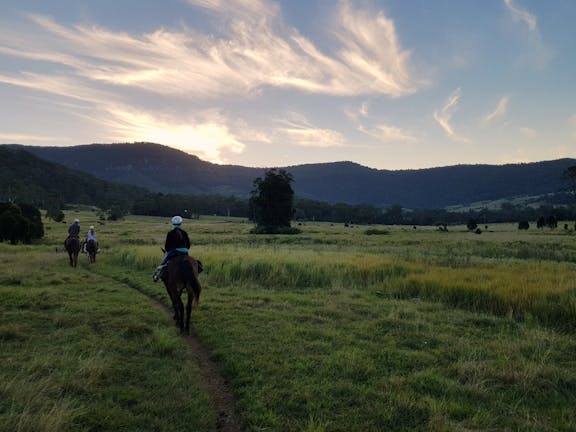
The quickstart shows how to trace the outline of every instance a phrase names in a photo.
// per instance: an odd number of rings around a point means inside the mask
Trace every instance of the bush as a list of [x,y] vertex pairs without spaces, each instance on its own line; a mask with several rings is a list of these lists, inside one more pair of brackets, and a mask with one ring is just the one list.
[[472,231],[476,230],[478,226],[476,221],[472,219],[470,219],[467,224],[467,226],[468,230]]
[[528,230],[530,226],[528,221],[520,221],[518,224],[518,229],[521,230]]
[[300,234],[301,230],[297,228],[292,227],[266,226],[258,225],[251,230],[250,231],[251,234]]
[[382,229],[368,229],[364,231],[364,234],[369,235],[386,235],[390,234],[390,231]]

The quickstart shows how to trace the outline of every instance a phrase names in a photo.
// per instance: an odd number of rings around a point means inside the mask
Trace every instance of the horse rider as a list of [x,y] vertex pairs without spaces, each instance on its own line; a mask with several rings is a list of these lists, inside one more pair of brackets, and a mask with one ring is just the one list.
[[69,225],[68,232],[68,237],[79,237],[80,229],[80,223],[79,219],[76,218],[70,226]]
[[68,232],[68,236],[64,242],[64,246],[66,249],[68,242],[69,238],[79,238],[80,230],[80,223],[79,219],[76,218],[70,226],[69,225]]
[[98,250],[98,244],[97,237],[95,233],[95,229],[93,225],[92,224],[89,228],[89,229],[85,235],[85,241],[84,248],[85,248],[88,241],[93,240],[95,243],[96,250]]
[[182,216],[175,216],[171,219],[172,229],[167,233],[165,241],[164,250],[165,251],[163,259],[160,265],[156,269],[153,275],[153,279],[155,282],[163,276],[165,269],[170,258],[179,255],[188,255],[188,251],[190,247],[190,241],[187,232],[180,227],[183,221]]

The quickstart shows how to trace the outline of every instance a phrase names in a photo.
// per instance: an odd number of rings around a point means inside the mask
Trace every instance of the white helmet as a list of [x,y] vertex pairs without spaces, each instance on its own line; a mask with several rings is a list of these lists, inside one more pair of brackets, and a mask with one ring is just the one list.
[[89,228],[90,230],[94,230],[95,229],[93,225],[92,224]]
[[76,218],[76,220],[75,218],[73,222],[75,223],[79,223],[80,222],[79,219]]
[[176,226],[180,225],[183,221],[182,217],[180,216],[175,216],[171,219],[171,223]]

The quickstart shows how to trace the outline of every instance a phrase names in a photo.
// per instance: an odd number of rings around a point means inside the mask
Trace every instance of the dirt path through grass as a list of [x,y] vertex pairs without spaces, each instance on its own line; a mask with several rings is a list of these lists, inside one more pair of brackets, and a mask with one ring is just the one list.
[[[243,430],[242,423],[236,411],[236,401],[226,381],[221,374],[217,365],[211,358],[209,350],[205,348],[198,336],[192,327],[190,335],[183,336],[186,342],[190,347],[202,373],[204,382],[212,400],[216,415],[216,430],[219,432],[239,432]],[[163,312],[172,317],[173,311],[162,302],[161,298],[151,294],[144,289],[136,282],[126,278],[116,277],[112,275],[100,272],[96,272],[101,276],[108,277],[131,288],[136,290],[147,297],[155,306]],[[193,315],[191,325],[193,327]]]
[[[220,373],[217,365],[211,358],[210,353],[202,344],[200,339],[193,329],[191,329],[191,334],[183,336],[190,347],[202,373],[203,378],[211,397],[216,411],[217,421],[216,427],[218,432],[239,432],[243,430],[241,421],[236,411],[236,401],[227,383]],[[157,300],[150,297],[150,300],[167,314],[172,315],[172,310]]]

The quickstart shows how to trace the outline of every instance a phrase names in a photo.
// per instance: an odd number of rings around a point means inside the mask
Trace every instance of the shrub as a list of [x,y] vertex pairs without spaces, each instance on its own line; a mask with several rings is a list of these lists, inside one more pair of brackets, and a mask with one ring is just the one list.
[[470,219],[467,224],[467,226],[468,230],[473,231],[477,229],[478,225],[476,221],[472,219]]
[[528,221],[520,221],[518,224],[518,229],[521,230],[528,230],[530,226]]
[[364,231],[364,234],[369,235],[389,235],[390,233],[390,231],[389,230],[381,229],[368,229]]

